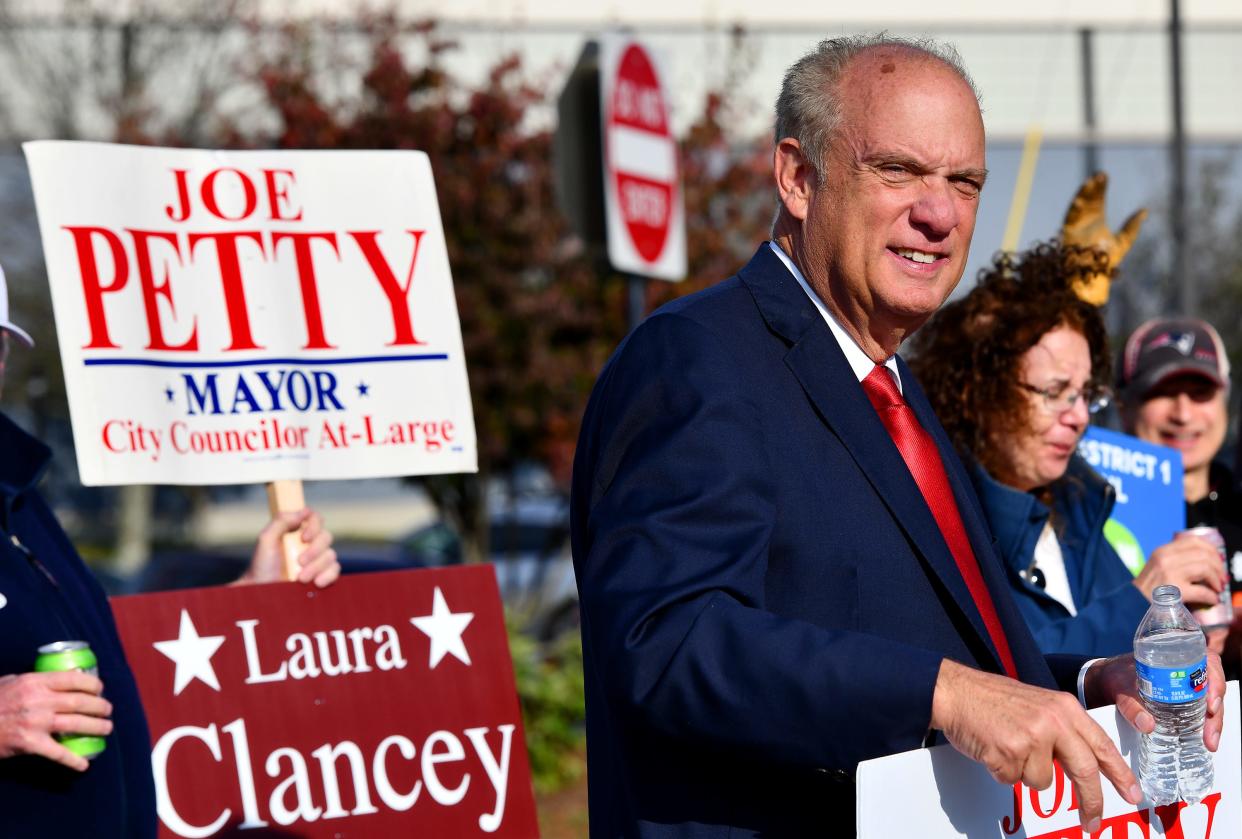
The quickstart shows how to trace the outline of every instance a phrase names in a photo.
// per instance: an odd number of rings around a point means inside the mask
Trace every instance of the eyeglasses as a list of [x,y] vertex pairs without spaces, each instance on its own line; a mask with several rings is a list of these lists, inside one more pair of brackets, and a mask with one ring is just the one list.
[[1110,388],[1089,385],[1080,390],[1069,388],[1068,384],[1055,385],[1048,388],[1039,388],[1024,382],[1018,382],[1019,387],[1042,397],[1042,405],[1047,412],[1053,415],[1059,415],[1072,409],[1080,398],[1084,400],[1089,414],[1095,414],[1109,405],[1114,397]]

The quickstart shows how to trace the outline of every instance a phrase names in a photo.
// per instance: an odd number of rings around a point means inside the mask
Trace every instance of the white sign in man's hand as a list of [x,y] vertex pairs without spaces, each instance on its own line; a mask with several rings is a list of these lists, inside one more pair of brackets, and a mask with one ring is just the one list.
[[[1180,836],[1184,839],[1222,839],[1233,836],[1242,816],[1242,740],[1232,735],[1221,738],[1215,756],[1215,788],[1203,800],[1190,806],[1183,802],[1153,808],[1145,800],[1136,805],[1126,802],[1109,783],[1102,784],[1102,818],[1096,834],[1082,832],[1079,801],[1063,768],[1058,763],[1046,789],[1034,789],[1022,783],[998,784],[984,767],[949,745],[911,751],[860,763],[857,774],[857,834],[860,839],[884,839],[891,836],[916,835],[928,839],[955,837],[983,837],[1035,839],[1064,839],[1068,837],[1151,835]],[[1114,743],[1123,758],[1136,772],[1139,734],[1115,705],[1087,711]],[[1231,682],[1219,712],[1235,731],[1239,717],[1238,683]]]

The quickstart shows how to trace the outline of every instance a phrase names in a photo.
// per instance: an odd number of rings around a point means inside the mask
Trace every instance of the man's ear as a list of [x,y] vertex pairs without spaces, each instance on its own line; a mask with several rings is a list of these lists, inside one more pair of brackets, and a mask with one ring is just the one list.
[[787,137],[780,140],[775,149],[773,162],[774,176],[781,204],[792,217],[799,220],[805,220],[817,181],[817,173],[807,160],[798,140],[791,137]]

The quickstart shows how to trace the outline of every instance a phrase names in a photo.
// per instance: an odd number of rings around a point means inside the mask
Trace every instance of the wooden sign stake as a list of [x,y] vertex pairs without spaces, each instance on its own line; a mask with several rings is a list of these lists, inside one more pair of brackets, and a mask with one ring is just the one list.
[[[274,480],[267,484],[267,490],[270,514],[274,517],[284,512],[297,512],[305,507],[302,480]],[[283,535],[282,546],[284,578],[290,581],[296,580],[300,567],[296,560],[305,547],[298,530]]]

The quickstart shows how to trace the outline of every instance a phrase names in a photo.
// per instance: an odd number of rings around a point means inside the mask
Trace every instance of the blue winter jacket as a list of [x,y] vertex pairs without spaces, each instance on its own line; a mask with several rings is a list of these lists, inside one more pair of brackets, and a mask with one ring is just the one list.
[[1150,604],[1133,583],[1133,576],[1104,537],[1103,528],[1114,504],[1114,489],[1082,459],[1075,454],[1064,476],[1053,485],[1053,502],[1057,515],[1053,524],[1063,554],[1068,580],[1077,612],[1075,616],[1042,589],[1023,578],[1021,573],[1033,564],[1036,543],[1050,515],[1050,508],[1030,494],[1001,484],[977,464],[972,464],[971,474],[1017,602],[1041,649],[1046,653],[1072,653],[1094,656],[1109,656],[1132,651],[1133,634]]

